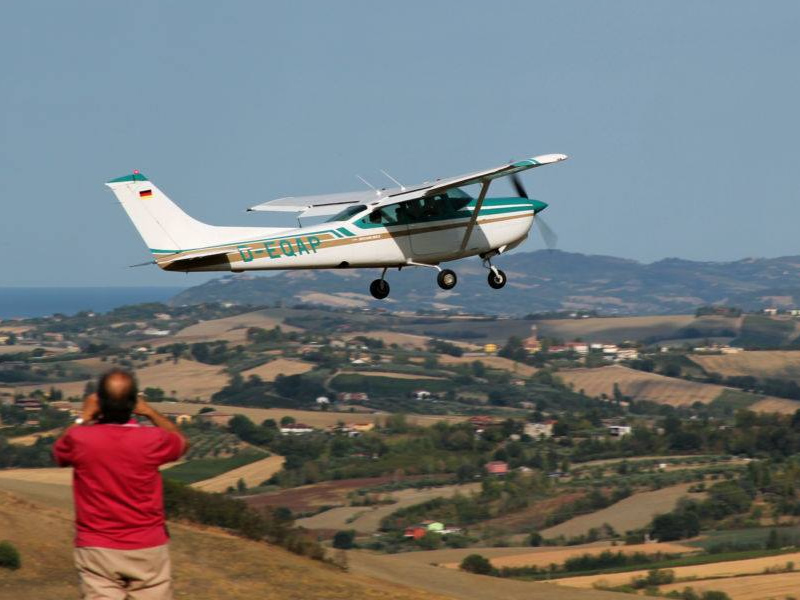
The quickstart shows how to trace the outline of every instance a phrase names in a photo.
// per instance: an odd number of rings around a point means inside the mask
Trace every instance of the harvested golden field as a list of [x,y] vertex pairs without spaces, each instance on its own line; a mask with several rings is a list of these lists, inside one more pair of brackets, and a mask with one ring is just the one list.
[[[176,364],[171,360],[166,360],[160,364],[155,364],[136,370],[136,375],[141,389],[148,387],[159,387],[169,395],[175,392],[177,397],[189,399],[209,400],[211,395],[227,385],[229,379],[226,373],[219,367],[183,359],[179,359]],[[52,386],[62,391],[65,397],[82,397],[86,384],[86,380],[80,381],[52,384],[39,384],[20,386],[16,388],[20,393],[30,392],[36,389],[48,389]]]
[[800,380],[800,351],[745,351],[734,354],[718,355],[691,355],[689,358],[709,372],[715,372],[725,376],[747,376],[776,378]]
[[349,551],[347,555],[351,572],[403,584],[412,584],[417,588],[427,590],[433,594],[445,594],[452,598],[467,600],[624,600],[625,596],[620,594],[589,589],[581,589],[555,586],[545,583],[530,582],[476,575],[453,569],[446,569],[432,565],[426,559],[429,555],[440,551],[424,552],[412,552],[390,555],[384,555],[363,551]]
[[297,297],[301,302],[306,303],[320,304],[326,306],[350,308],[358,308],[368,306],[372,298],[369,296],[362,294],[334,293],[309,292],[304,294],[298,294]]
[[589,342],[619,342],[627,340],[639,340],[656,336],[674,336],[684,329],[713,330],[728,329],[738,332],[741,327],[742,319],[717,316],[706,316],[697,318],[693,315],[667,315],[665,316],[645,316],[610,318],[564,319],[538,321],[539,334],[563,339],[569,341],[579,338]]
[[[510,567],[533,566],[545,567],[551,564],[562,564],[567,559],[587,554],[596,555],[608,550],[628,554],[639,552],[650,554],[656,553],[681,554],[700,552],[699,548],[684,545],[677,543],[662,543],[612,546],[607,543],[602,545],[588,546],[577,546],[555,549],[551,548],[525,549],[518,549],[519,554],[503,555],[491,558],[492,564],[496,567]],[[448,563],[439,563],[445,567],[458,569],[462,559],[470,554],[476,552],[488,557],[482,549],[471,548],[460,550],[460,557]]]
[[[426,349],[428,343],[431,339],[429,336],[380,330],[379,331],[363,332],[347,334],[343,337],[347,340],[362,336],[373,338],[380,339],[388,346],[395,344],[401,347],[412,349]],[[478,350],[480,346],[462,341],[448,340],[446,341],[466,350]]]
[[305,373],[313,369],[314,365],[310,363],[298,360],[294,360],[281,358],[278,358],[269,362],[259,366],[242,372],[242,376],[246,378],[252,375],[256,375],[265,381],[274,381],[278,375],[288,376]]
[[636,370],[617,365],[613,365],[594,369],[579,369],[559,371],[557,375],[576,391],[583,391],[586,395],[594,397],[604,394],[609,397],[613,397],[614,383],[618,384],[622,394],[641,400],[648,400],[653,402],[675,406],[684,406],[699,402],[706,404],[711,402],[725,390],[724,386],[697,383]]
[[21,436],[10,438],[8,438],[8,443],[23,446],[33,446],[39,438],[56,435],[60,433],[62,429],[54,429],[52,430]]
[[800,409],[800,401],[786,399],[769,396],[767,396],[753,404],[748,408],[751,410],[757,412],[770,412],[784,414],[793,414]]
[[159,338],[157,345],[163,345],[179,341],[189,343],[208,341],[224,340],[234,343],[239,343],[245,341],[247,328],[254,327],[269,329],[280,326],[285,332],[300,331],[300,328],[285,325],[282,319],[271,316],[265,311],[255,311],[234,316],[197,323],[181,330],[174,335],[166,338]]
[[[0,355],[5,354],[13,354],[25,352],[30,352],[43,346],[34,344],[18,344],[9,346],[4,344],[0,345]],[[50,346],[44,347],[48,354],[62,354],[69,351],[67,349]]]
[[685,587],[690,586],[700,594],[705,591],[714,590],[725,592],[734,600],[752,600],[779,599],[795,597],[800,589],[800,571],[788,573],[762,574],[722,579],[715,579],[691,581],[659,587],[662,592],[667,593],[673,590],[682,591]]
[[70,486],[72,482],[72,468],[52,468],[5,469],[0,470],[0,480],[14,480],[18,481],[40,483]]
[[384,494],[383,497],[394,499],[396,503],[384,505],[377,505],[370,507],[344,507],[334,508],[308,518],[297,520],[298,525],[311,529],[354,529],[361,533],[373,533],[377,531],[383,518],[400,509],[441,497],[450,497],[460,493],[466,495],[480,491],[480,483],[467,484],[418,489],[406,489]]
[[[763,573],[765,569],[778,567],[783,568],[789,560],[797,565],[800,558],[800,551],[781,555],[734,561],[728,561],[710,564],[678,567],[671,569],[674,573],[676,580],[692,578],[700,580],[712,577],[737,577],[744,575],[753,575]],[[633,577],[643,577],[647,575],[647,570],[619,573],[603,574],[557,579],[552,582],[561,585],[575,587],[590,588],[596,583],[613,586],[627,584]],[[709,588],[718,589],[715,584],[719,582],[709,582]],[[694,585],[694,581],[684,583],[681,588],[687,585]]]
[[686,483],[667,487],[658,490],[636,493],[606,508],[588,514],[576,516],[570,520],[541,531],[542,537],[551,538],[562,535],[568,538],[585,534],[592,528],[598,528],[607,523],[619,533],[624,533],[629,530],[643,527],[649,523],[653,516],[671,511],[676,505],[679,499],[688,494],[688,488],[693,484]]
[[236,468],[212,478],[191,484],[192,487],[209,492],[224,492],[230,487],[235,487],[241,478],[248,487],[256,487],[281,470],[285,461],[284,456],[273,455],[261,460]]
[[443,364],[471,364],[476,361],[482,362],[486,367],[494,369],[504,370],[522,377],[529,377],[536,373],[538,369],[535,367],[499,356],[466,356],[456,357],[442,354],[439,358],[439,362]]
[[[232,415],[237,414],[245,415],[256,423],[260,423],[267,419],[274,419],[278,421],[285,416],[291,416],[298,422],[321,428],[337,424],[341,422],[350,423],[383,423],[389,414],[376,412],[369,413],[361,412],[310,411],[278,408],[266,409],[185,402],[166,402],[153,405],[158,409],[172,413],[181,412],[191,415],[197,414],[203,407],[210,407],[220,412]],[[465,421],[468,417],[460,416],[418,415],[407,415],[407,421],[416,425],[429,426],[441,421],[456,423]]]
[[[366,600],[420,600],[445,597],[412,589],[407,585],[396,584],[361,575],[345,573],[331,566],[294,555],[277,547],[232,536],[214,528],[201,528],[171,522],[171,551],[175,582],[175,599],[217,600],[223,598],[234,600],[249,600],[253,598],[268,600],[300,599],[339,600],[362,598]],[[0,492],[0,521],[3,525],[2,535],[19,549],[22,559],[22,568],[16,571],[5,571],[0,579],[0,600],[27,598],[38,600],[60,600],[78,597],[77,582],[72,559],[73,522],[70,512],[59,508],[32,502],[20,496]]]

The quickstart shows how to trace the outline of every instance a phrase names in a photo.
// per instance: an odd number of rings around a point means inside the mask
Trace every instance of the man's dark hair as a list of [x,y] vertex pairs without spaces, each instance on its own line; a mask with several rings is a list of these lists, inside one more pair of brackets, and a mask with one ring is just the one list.
[[128,422],[137,401],[138,393],[138,388],[136,380],[132,373],[121,369],[112,369],[101,376],[98,382],[97,391],[101,415],[98,422],[123,424]]

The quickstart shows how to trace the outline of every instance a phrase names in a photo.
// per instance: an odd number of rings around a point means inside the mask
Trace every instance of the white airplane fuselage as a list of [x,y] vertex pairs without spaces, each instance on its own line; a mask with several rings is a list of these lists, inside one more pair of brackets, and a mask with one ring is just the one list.
[[[347,220],[330,221],[311,226],[279,231],[270,228],[267,235],[213,247],[179,251],[153,248],[157,264],[166,270],[185,271],[241,271],[365,267],[394,267],[416,263],[433,265],[476,255],[484,255],[513,248],[527,237],[537,212],[546,204],[533,200],[514,198],[486,198],[466,243],[464,239],[476,202],[472,201],[456,213],[439,218],[425,218],[404,224],[385,225],[370,222],[369,209]],[[214,257],[207,256],[210,250],[218,252]],[[218,253],[220,249],[225,251],[224,260]]]

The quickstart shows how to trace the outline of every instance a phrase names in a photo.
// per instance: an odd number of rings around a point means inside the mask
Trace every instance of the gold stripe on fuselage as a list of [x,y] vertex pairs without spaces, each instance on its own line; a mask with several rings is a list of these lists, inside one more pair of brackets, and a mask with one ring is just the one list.
[[[406,228],[376,233],[369,233],[348,238],[337,238],[332,234],[328,233],[310,234],[297,234],[302,236],[315,235],[321,242],[315,251],[346,245],[367,243],[381,240],[467,227],[468,220],[455,223],[411,229]],[[219,250],[229,250],[226,254],[230,263],[241,262],[241,251],[259,251],[265,246],[263,241],[218,246]],[[489,224],[532,217],[533,211],[522,213],[516,213],[508,216],[479,218],[476,225]],[[155,259],[158,265],[167,265],[175,260],[192,258],[195,251],[186,251]],[[213,252],[214,248],[205,249],[200,256],[209,252]]]

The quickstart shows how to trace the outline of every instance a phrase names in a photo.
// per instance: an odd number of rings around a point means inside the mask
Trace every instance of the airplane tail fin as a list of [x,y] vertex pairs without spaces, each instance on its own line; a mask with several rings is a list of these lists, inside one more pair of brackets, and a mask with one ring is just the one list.
[[148,247],[155,255],[204,248],[218,244],[234,243],[280,231],[284,228],[217,227],[203,223],[189,216],[174,203],[157,187],[142,174],[138,172],[111,180],[106,184],[114,193]]

